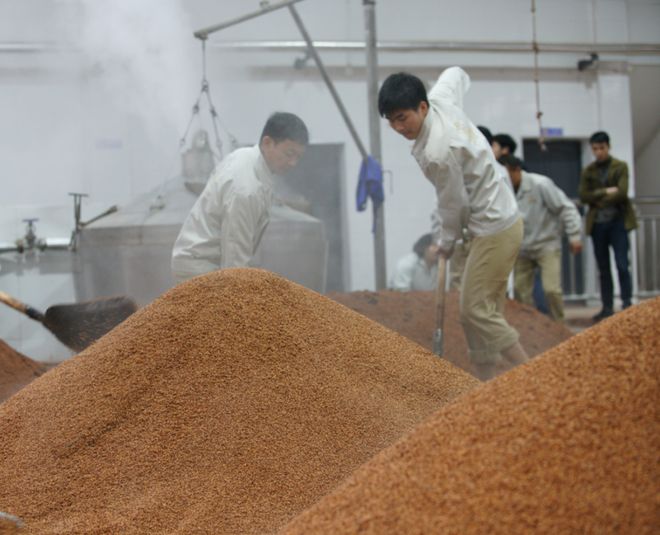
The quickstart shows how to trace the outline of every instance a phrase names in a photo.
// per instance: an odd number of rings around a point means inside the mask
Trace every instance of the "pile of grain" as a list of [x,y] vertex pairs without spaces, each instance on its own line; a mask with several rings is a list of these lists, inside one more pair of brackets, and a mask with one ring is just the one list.
[[[363,291],[350,293],[330,293],[329,297],[428,348],[432,349],[432,339],[435,328],[435,298],[433,292],[404,292],[386,291],[374,292]],[[531,357],[542,353],[571,337],[571,331],[563,325],[552,320],[535,309],[515,301],[507,301],[505,311],[506,320],[520,333],[520,342]],[[458,300],[458,292],[451,292],[446,295],[444,333],[444,358],[470,373],[472,369],[467,353],[467,345],[462,327],[459,321]]]
[[364,462],[448,402],[478,384],[472,377],[404,338],[330,300],[276,276],[260,270],[235,269],[200,277],[178,286],[136,314],[85,351],[42,376],[0,406],[0,509],[22,518],[33,533],[272,533],[334,488]]
[[0,403],[1,403],[36,378],[43,374],[47,370],[46,366],[31,359],[14,350],[11,346],[0,340]]
[[479,534],[546,533],[657,534],[659,516],[660,450],[659,390],[660,298],[625,311],[562,344],[537,359],[477,388],[440,410],[408,435],[355,472],[342,486],[283,529],[280,535],[315,534],[376,534],[380,535],[436,533]]

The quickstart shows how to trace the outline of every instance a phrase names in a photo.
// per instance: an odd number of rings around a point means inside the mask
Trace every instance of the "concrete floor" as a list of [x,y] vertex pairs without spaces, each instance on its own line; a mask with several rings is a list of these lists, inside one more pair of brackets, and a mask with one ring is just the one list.
[[594,324],[592,317],[602,310],[600,305],[592,306],[576,303],[565,303],[564,308],[566,326],[575,333],[581,332]]
[[[599,301],[597,304],[569,303],[564,304],[566,326],[575,333],[580,332],[594,325],[593,316],[600,312],[602,307]],[[615,314],[621,310],[621,303],[619,299],[615,299]],[[637,302],[634,298],[633,305]]]

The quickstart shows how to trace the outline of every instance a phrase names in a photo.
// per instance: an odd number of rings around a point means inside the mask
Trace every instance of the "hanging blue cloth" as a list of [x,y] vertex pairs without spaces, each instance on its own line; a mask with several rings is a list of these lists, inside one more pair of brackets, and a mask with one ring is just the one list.
[[375,232],[375,217],[376,211],[384,201],[383,174],[381,166],[372,156],[368,156],[367,159],[362,161],[356,193],[357,211],[365,211],[368,198],[371,198],[373,210],[374,218],[372,226],[372,232]]

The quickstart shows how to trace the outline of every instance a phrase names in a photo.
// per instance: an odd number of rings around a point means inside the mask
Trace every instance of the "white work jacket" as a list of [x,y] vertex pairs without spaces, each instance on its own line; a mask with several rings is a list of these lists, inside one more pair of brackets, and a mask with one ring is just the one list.
[[467,215],[467,228],[471,235],[482,236],[494,234],[510,227],[520,216],[513,192],[507,183],[508,177],[503,167],[498,164],[485,138],[462,110],[462,99],[470,84],[469,76],[460,67],[451,67],[444,71],[428,95],[429,109],[420,133],[411,150],[426,177],[436,188],[438,207],[438,221],[433,233],[439,246],[446,251],[452,251],[455,243],[461,236],[461,219]]
[[430,269],[424,259],[419,257],[414,251],[399,260],[390,284],[390,289],[401,291],[426,291],[433,290],[437,287],[438,270],[436,263]]
[[171,266],[175,275],[186,278],[223,268],[246,266],[254,254],[269,221],[270,210],[273,200],[272,175],[258,146],[236,149],[217,166],[186,219],[174,245]]
[[576,206],[551,179],[543,175],[522,171],[521,182],[516,193],[516,198],[524,223],[524,234],[520,252],[522,256],[532,257],[541,253],[560,250],[562,232],[565,231],[570,240],[578,240],[581,236],[581,219]]

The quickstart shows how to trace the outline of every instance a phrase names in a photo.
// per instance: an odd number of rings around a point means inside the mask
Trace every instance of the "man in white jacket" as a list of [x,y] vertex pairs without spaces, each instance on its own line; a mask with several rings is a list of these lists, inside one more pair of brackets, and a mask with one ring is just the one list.
[[269,222],[269,215],[273,200],[272,176],[286,173],[296,165],[302,156],[308,143],[308,131],[303,121],[293,113],[277,112],[270,116],[264,128],[258,146],[236,149],[217,166],[186,219],[174,245],[171,264],[174,277],[179,282],[198,275],[223,268],[246,266],[254,254]]
[[576,206],[551,179],[543,175],[525,172],[522,168],[522,162],[513,155],[505,155],[500,161],[506,166],[524,222],[524,233],[522,245],[514,268],[514,291],[517,300],[532,305],[533,297],[534,275],[536,268],[540,269],[543,288],[551,317],[557,321],[564,321],[563,297],[561,282],[561,238],[563,231],[568,235],[570,251],[575,255],[582,250],[581,233],[581,219]]
[[390,283],[390,289],[398,291],[427,291],[436,290],[438,275],[437,259],[438,255],[437,250],[437,246],[434,241],[431,233],[422,236],[417,240],[413,247],[413,251],[400,259],[397,263],[396,269]]
[[503,315],[508,277],[513,267],[523,237],[523,226],[512,189],[508,187],[504,169],[498,165],[486,140],[462,110],[463,96],[469,86],[469,77],[461,68],[453,67],[444,71],[428,95],[422,80],[408,73],[393,74],[386,79],[379,92],[378,106],[380,113],[397,133],[414,142],[412,153],[427,178],[436,188],[439,220],[435,233],[440,254],[449,259],[462,232],[461,215],[469,211],[467,228],[473,237],[461,285],[460,316],[468,344],[471,360],[478,376],[485,380],[493,377],[496,363],[502,355],[511,365],[527,362],[528,358],[519,341],[519,335],[507,322]]

